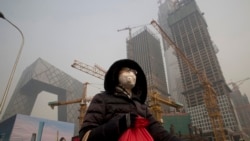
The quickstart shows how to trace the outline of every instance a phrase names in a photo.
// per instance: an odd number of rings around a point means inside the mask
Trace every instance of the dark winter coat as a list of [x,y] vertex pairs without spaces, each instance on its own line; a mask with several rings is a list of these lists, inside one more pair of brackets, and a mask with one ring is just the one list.
[[[99,141],[103,140],[112,141],[117,141],[123,132],[119,131],[119,119],[127,113],[134,113],[148,119],[149,120],[149,124],[146,128],[151,135],[155,141],[181,141],[175,137],[170,135],[163,127],[152,115],[149,111],[147,106],[145,103],[147,96],[147,84],[145,75],[143,71],[139,65],[135,62],[131,60],[127,59],[123,59],[116,62],[111,66],[105,76],[104,84],[105,92],[102,92],[94,96],[86,113],[82,128],[78,133],[81,139],[87,131],[91,130],[90,135],[89,133],[88,141]],[[121,89],[117,89],[118,81],[118,73],[122,67],[128,67],[137,71],[136,80],[136,85],[132,90],[133,94],[130,99]]]

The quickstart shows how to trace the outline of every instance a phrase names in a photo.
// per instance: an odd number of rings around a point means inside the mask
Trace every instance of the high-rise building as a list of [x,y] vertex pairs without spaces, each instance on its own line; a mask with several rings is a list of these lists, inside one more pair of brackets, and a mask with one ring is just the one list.
[[[217,98],[218,102],[223,118],[225,128],[229,131],[238,131],[239,129],[235,114],[233,110],[232,104],[229,97],[230,90],[226,83],[217,58],[216,54],[217,50],[212,42],[207,28],[207,24],[203,16],[204,13],[202,13],[194,0],[186,0],[178,1],[166,0],[159,8],[159,23],[162,27],[171,37],[175,42],[179,48],[183,51],[186,56],[194,65],[200,72],[205,73],[209,80],[212,84],[217,94]],[[177,94],[184,94],[187,104],[187,109],[188,113],[190,113],[193,126],[200,128],[202,128],[203,132],[209,132],[213,131],[208,114],[206,111],[206,107],[204,101],[204,91],[198,78],[189,68],[178,56],[176,58],[173,54],[171,50],[169,52],[167,43],[164,43],[164,45],[166,56],[171,55],[170,57],[173,61],[166,61],[168,64],[166,66],[175,77],[168,80],[169,83],[174,85],[173,88],[177,88],[180,82],[178,81],[181,77],[182,87],[182,92]],[[168,62],[174,63],[174,59],[177,64],[178,62],[178,68],[175,63],[175,65],[168,63]],[[177,72],[173,72],[174,69],[179,70],[179,75]],[[171,81],[177,81],[172,83]]]
[[[35,102],[38,96],[42,91],[46,91],[54,94],[58,96],[58,101],[64,101],[73,100],[81,98],[83,90],[83,84],[57,68],[40,58],[24,70],[20,79],[8,104],[3,116],[3,120],[15,115],[16,114],[30,115],[35,104]],[[79,113],[79,108],[80,108],[79,104],[70,104],[66,106],[58,106],[58,120],[66,122],[75,123],[75,134],[77,134],[79,130],[79,119],[78,121]],[[40,112],[46,112],[45,110]]]
[[167,88],[165,72],[162,53],[161,49],[160,40],[146,27],[145,27],[133,34],[133,36],[127,40],[127,58],[134,60],[141,66],[146,76],[147,80],[148,88],[148,92],[151,93],[156,91],[164,95],[168,95]]

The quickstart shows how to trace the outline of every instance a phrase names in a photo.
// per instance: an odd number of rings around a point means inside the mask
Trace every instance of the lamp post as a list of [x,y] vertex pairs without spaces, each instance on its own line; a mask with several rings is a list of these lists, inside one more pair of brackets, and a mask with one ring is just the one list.
[[0,104],[0,115],[1,115],[6,99],[11,85],[15,72],[17,65],[19,61],[19,59],[21,55],[23,49],[24,43],[24,36],[21,30],[15,25],[7,19],[4,16],[0,11],[0,18],[4,19],[6,21],[16,28],[20,33],[22,38],[22,42],[19,50],[14,64],[9,78],[7,85],[5,89],[3,97]]

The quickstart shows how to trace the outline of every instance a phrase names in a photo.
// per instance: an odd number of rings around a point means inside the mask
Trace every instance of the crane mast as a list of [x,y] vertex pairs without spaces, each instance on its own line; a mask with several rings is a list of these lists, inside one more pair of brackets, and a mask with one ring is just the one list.
[[169,45],[174,49],[176,53],[180,58],[191,70],[194,74],[196,74],[199,80],[203,87],[205,92],[204,96],[204,100],[207,112],[211,122],[213,131],[215,138],[216,141],[226,141],[226,139],[224,129],[224,123],[222,117],[217,100],[216,93],[208,79],[205,73],[201,73],[190,61],[185,55],[177,46],[165,32],[155,20],[152,20],[151,23],[154,27],[162,36],[164,40],[166,40]]
[[161,105],[160,106],[159,102],[172,107],[176,108],[177,112],[178,111],[183,107],[183,104],[179,103],[178,103],[174,101],[169,98],[166,98],[161,95],[157,92],[156,91],[154,92],[149,94],[150,100],[149,102],[151,102],[149,106],[152,113],[159,122],[163,123],[162,117],[162,113],[163,113]]
[[[87,82],[83,84],[83,92],[82,97],[77,99],[66,101],[57,101],[49,102],[48,104],[53,110],[55,106],[67,105],[69,104],[80,103],[80,110],[79,108],[80,116],[78,117],[79,121],[79,127],[81,127],[87,107],[87,102],[90,102],[92,98],[90,97],[87,98],[86,96],[87,94],[87,86],[89,83]],[[88,65],[77,60],[74,60],[73,64],[71,66],[74,68],[89,74],[103,80],[104,78],[105,73],[106,73],[104,69],[97,65],[93,66]]]
[[183,104],[178,103],[168,98],[169,99],[167,99],[162,96],[157,92],[153,92],[155,93],[150,94],[150,98],[151,96],[152,100],[156,100],[160,102],[175,108],[178,110],[180,110],[183,106]]
[[81,125],[78,127],[82,127],[81,126],[83,122],[84,117],[87,106],[87,102],[90,102],[92,98],[88,97],[90,98],[86,98],[87,89],[87,85],[90,83],[87,82],[83,84],[83,91],[82,98],[74,99],[75,100],[63,101],[57,101],[49,102],[48,104],[53,110],[55,106],[67,105],[69,104],[80,103],[80,110],[79,108],[80,116],[78,117],[79,121],[79,125]]

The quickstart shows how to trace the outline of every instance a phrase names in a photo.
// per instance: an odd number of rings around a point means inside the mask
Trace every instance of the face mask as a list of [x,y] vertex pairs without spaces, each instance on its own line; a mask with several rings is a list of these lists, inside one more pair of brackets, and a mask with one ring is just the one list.
[[121,73],[119,75],[119,82],[120,86],[121,86],[126,89],[131,89],[135,86],[136,80],[136,76],[134,72],[130,71],[121,71]]

